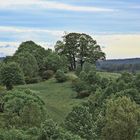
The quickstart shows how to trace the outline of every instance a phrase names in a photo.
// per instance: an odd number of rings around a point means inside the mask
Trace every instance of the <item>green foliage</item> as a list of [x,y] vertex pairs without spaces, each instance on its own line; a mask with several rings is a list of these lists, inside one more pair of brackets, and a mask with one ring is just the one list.
[[15,60],[19,65],[23,71],[25,78],[26,83],[32,83],[28,81],[31,81],[38,76],[38,70],[39,70],[37,62],[35,57],[31,54],[27,52],[23,53],[19,53],[15,56],[14,56],[16,60]]
[[80,65],[77,65],[76,70],[75,68],[75,73],[78,77],[79,75],[82,70]]
[[45,115],[44,103],[33,91],[27,90],[22,91],[18,90],[14,90],[9,92],[4,96],[4,108],[5,126],[8,127],[28,127],[39,126],[42,120],[44,119]]
[[83,65],[83,69],[82,69],[85,73],[89,73],[91,71],[95,71],[96,69],[95,65],[91,63],[87,62],[86,61]]
[[43,65],[43,58],[45,58],[47,56],[48,52],[42,47],[38,45],[32,41],[28,41],[21,43],[18,49],[15,54],[16,55],[20,54],[21,53],[29,53],[33,55],[36,59],[37,63],[39,67],[39,69],[42,69]]
[[134,139],[139,123],[140,112],[139,108],[136,104],[136,103],[131,101],[129,98],[125,97],[120,98],[120,97],[116,99],[110,99],[107,103],[106,107],[105,121],[105,125],[102,131],[103,133],[102,135],[104,140],[115,140],[113,139],[122,140],[130,140]]
[[100,85],[102,89],[104,89],[108,86],[109,82],[109,79],[104,77],[101,77],[100,80]]
[[53,77],[54,73],[55,72],[51,70],[47,70],[43,72],[42,77],[43,79],[47,80]]
[[138,104],[140,104],[140,94],[138,90],[134,88],[129,88],[131,89],[126,89],[121,91],[117,93],[116,92],[116,96],[125,96],[129,97],[132,101],[134,101]]
[[79,77],[82,81],[86,81],[87,79],[87,73],[85,71],[81,71],[79,75]]
[[118,81],[121,80],[122,80],[126,83],[130,83],[133,82],[133,75],[131,73],[125,72],[123,73],[122,73],[120,77],[119,76]]
[[44,66],[45,70],[51,70],[55,72],[59,69],[60,69],[67,72],[67,58],[63,56],[59,56],[59,55],[55,53],[52,53],[45,58],[44,59]]
[[66,118],[65,123],[65,125],[66,129],[70,131],[74,134],[81,136],[81,137],[86,139],[89,140],[94,139],[96,135],[94,132],[95,127],[94,124],[92,117],[92,114],[89,113],[89,109],[87,107],[81,106],[76,106],[78,107],[74,107],[72,111],[70,112]]
[[13,87],[13,85],[23,84],[25,83],[24,78],[24,76],[22,71],[18,65],[14,62],[9,63],[5,64],[4,64],[1,69],[0,72],[0,77],[2,84],[6,86],[7,90],[11,90]]
[[137,89],[140,91],[140,73],[138,73],[135,78],[134,81],[134,83]]
[[57,70],[56,75],[55,73],[55,77],[58,83],[59,82],[62,83],[60,82],[64,82],[68,79],[67,78],[65,74],[62,70]]
[[75,79],[72,83],[72,86],[77,93],[78,91],[78,93],[82,91],[88,90],[89,88],[86,82],[79,79]]
[[43,124],[42,122],[40,136],[39,135],[39,140],[83,140],[78,136],[74,135],[67,131],[62,128],[55,123],[54,121],[50,120],[46,120]]
[[83,65],[86,61],[87,61],[92,63],[97,61],[99,59],[103,59],[105,58],[105,54],[102,52],[100,47],[94,39],[90,36],[86,34],[82,33],[83,34],[77,33],[68,33],[70,34],[66,34],[63,38],[63,41],[57,41],[56,46],[55,44],[55,49],[57,52],[58,53],[62,55],[62,54],[66,56],[67,57],[69,62],[70,70],[75,70],[77,67],[77,60],[80,65],[82,71]]
[[87,76],[87,80],[89,84],[93,85],[98,84],[100,84],[100,76],[95,72],[97,71],[90,71]]

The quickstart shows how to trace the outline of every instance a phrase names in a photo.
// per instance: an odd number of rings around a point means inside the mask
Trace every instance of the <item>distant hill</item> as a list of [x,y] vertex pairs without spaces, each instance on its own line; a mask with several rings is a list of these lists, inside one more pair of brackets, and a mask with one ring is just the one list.
[[101,61],[99,61],[96,63],[97,69],[105,71],[113,72],[128,71],[133,72],[140,71],[140,58],[132,58],[128,59],[116,59]]
[[4,60],[5,57],[0,57],[0,61]]

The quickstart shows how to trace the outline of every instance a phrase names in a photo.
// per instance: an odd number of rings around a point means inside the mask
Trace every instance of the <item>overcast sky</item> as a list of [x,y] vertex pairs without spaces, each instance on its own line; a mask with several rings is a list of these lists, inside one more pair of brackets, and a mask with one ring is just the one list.
[[140,0],[0,0],[0,56],[12,55],[22,41],[32,40],[46,48],[49,47],[53,48],[53,46],[57,40],[61,39],[65,32],[83,32],[88,34],[92,36],[102,47],[106,54],[108,59],[117,58],[121,58],[140,57]]

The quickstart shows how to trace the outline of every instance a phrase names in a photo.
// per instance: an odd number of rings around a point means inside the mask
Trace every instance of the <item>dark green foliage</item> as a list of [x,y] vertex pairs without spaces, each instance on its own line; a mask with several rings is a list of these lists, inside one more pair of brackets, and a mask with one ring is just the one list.
[[11,90],[13,87],[13,85],[23,84],[25,83],[24,78],[23,72],[22,71],[18,65],[14,62],[9,63],[5,64],[1,67],[0,73],[0,77],[2,84],[6,86],[7,90]]
[[26,82],[26,84],[31,84],[38,83],[42,81],[42,78],[39,76],[35,77],[32,78],[28,77],[25,78]]
[[109,79],[104,77],[103,76],[100,80],[100,85],[102,89],[104,89],[108,86],[109,82]]
[[44,69],[47,70],[51,70],[55,72],[59,69],[60,69],[67,72],[67,58],[63,56],[59,56],[59,55],[55,53],[52,53],[45,58],[44,59]]
[[31,83],[32,80],[38,76],[38,72],[39,70],[37,62],[35,57],[31,54],[27,52],[23,53],[19,53],[13,57],[15,57],[15,60],[19,65],[23,71],[25,78],[26,83]]
[[21,43],[18,49],[15,54],[16,55],[20,54],[21,53],[29,53],[33,55],[36,59],[40,70],[43,66],[42,63],[43,65],[43,58],[47,56],[48,52],[43,48],[32,41],[27,41],[22,43]]
[[89,88],[86,82],[79,79],[75,79],[72,83],[72,87],[73,87],[75,91],[79,93],[83,91],[88,91],[89,89]]
[[87,79],[87,73],[85,71],[81,71],[79,75],[79,77],[82,81],[86,81]]
[[112,99],[107,102],[107,107],[105,117],[105,125],[102,131],[102,136],[104,140],[132,140],[136,137],[135,136],[137,130],[138,124],[139,126],[140,111],[138,107],[135,102],[131,102],[131,100],[130,99],[126,97],[121,97],[123,98],[114,99],[116,100]]
[[138,73],[135,78],[134,81],[134,83],[136,87],[139,91],[140,93],[140,73]]
[[43,124],[42,122],[40,136],[39,135],[39,140],[83,140],[78,136],[74,135],[67,131],[62,128],[55,123],[54,121],[50,120],[46,120]]
[[126,83],[130,83],[133,82],[133,78],[134,78],[132,74],[127,72],[123,72],[125,73],[122,73],[120,77],[119,77],[117,81],[122,80]]
[[100,76],[95,72],[97,71],[90,71],[87,76],[87,80],[89,84],[93,85],[98,84],[100,84]]
[[129,88],[131,89],[126,89],[121,91],[117,93],[116,92],[116,96],[125,96],[129,97],[132,101],[134,101],[138,104],[140,104],[140,94],[138,90],[133,88]]
[[91,63],[87,62],[86,61],[83,65],[83,69],[82,69],[85,73],[89,73],[91,71],[95,71],[96,69],[95,65]]
[[65,74],[62,70],[57,70],[56,75],[55,73],[55,77],[58,83],[59,82],[62,83],[60,82],[64,82],[68,79],[67,78]]
[[80,65],[77,65],[76,70],[75,68],[75,73],[78,77],[79,75],[82,70]]
[[52,78],[53,74],[54,76],[54,71],[50,70],[47,70],[43,72],[42,77],[43,79],[47,80],[51,78]]
[[7,93],[4,97],[4,108],[5,126],[8,127],[28,127],[39,126],[41,122],[44,118],[45,116],[44,103],[33,91],[27,90],[23,91],[15,90],[16,91],[11,91]]
[[66,118],[65,123],[65,125],[66,129],[70,131],[74,134],[81,136],[81,137],[87,139],[85,140],[90,140],[95,138],[96,136],[96,134],[94,132],[95,126],[92,118],[92,114],[89,113],[89,109],[87,107],[81,106],[76,106],[78,107],[74,107],[72,111],[73,112],[70,112]]
[[70,34],[66,34],[63,38],[63,41],[57,41],[56,45],[55,46],[55,50],[56,50],[58,54],[62,55],[62,54],[64,55],[68,58],[70,70],[75,70],[77,67],[77,62],[78,62],[82,71],[83,65],[86,61],[93,63],[94,63],[99,59],[103,59],[105,58],[105,54],[102,52],[100,47],[94,39],[90,36],[86,34],[82,33],[83,34],[77,33],[68,33]]

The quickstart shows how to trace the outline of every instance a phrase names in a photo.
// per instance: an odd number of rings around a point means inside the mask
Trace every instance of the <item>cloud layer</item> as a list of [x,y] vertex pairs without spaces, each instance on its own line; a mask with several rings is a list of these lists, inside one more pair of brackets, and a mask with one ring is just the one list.
[[5,1],[4,1],[0,4],[0,8],[5,9],[3,8],[16,9],[26,6],[25,8],[35,8],[36,6],[46,9],[62,10],[68,11],[87,12],[110,12],[114,11],[114,10],[110,8],[106,8],[91,6],[77,6],[69,4],[59,2],[55,1],[51,1],[39,0],[23,0],[25,1],[21,0],[19,1],[11,0],[7,0]]

